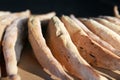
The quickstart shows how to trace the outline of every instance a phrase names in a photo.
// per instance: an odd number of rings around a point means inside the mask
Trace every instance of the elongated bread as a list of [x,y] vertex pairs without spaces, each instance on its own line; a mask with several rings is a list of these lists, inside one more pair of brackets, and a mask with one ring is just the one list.
[[73,20],[66,16],[62,16],[62,20],[65,25],[65,26],[67,29],[72,39],[72,40],[77,47],[79,51],[79,52],[86,61],[91,64],[95,66],[104,68],[112,70],[120,70],[120,57],[117,56],[111,52],[101,46],[93,40],[90,38],[89,37],[82,29],[78,24],[73,21]]
[[115,17],[120,18],[120,13],[119,15],[118,7],[115,5],[113,10],[114,12]]
[[111,22],[112,23],[113,23],[120,26],[120,19],[116,17],[110,16],[100,16],[100,18],[103,18]]
[[114,31],[118,34],[120,35],[120,26],[116,25],[117,24],[111,23],[111,22],[101,18],[94,18],[94,19],[105,26]]
[[24,38],[28,36],[26,36],[27,25],[26,27],[27,23],[27,18],[29,17],[22,17],[20,18],[19,18],[14,21],[13,22],[10,26],[8,26],[5,32],[5,33],[2,43],[4,56],[5,60],[7,73],[10,79],[11,80],[20,80],[20,78],[17,74],[18,72],[17,65],[17,61],[19,61],[21,52],[23,47]]
[[22,11],[24,12],[15,13],[8,15],[0,16],[0,45],[1,47],[1,43],[3,35],[3,34],[7,26],[11,24],[16,18],[24,16],[29,17],[30,15],[30,11]]
[[32,47],[35,55],[38,61],[42,66],[44,69],[49,71],[49,73],[53,79],[58,80],[72,80],[72,79],[64,70],[59,62],[55,59],[50,50],[46,44],[46,42],[43,36],[41,28],[40,19],[33,17],[32,16],[29,20],[28,24],[29,40]]
[[120,50],[118,50],[111,46],[110,44],[103,40],[91,31],[80,21],[72,15],[71,16],[71,17],[79,26],[80,27],[86,32],[84,33],[88,33],[87,34],[91,39],[95,41],[100,45],[114,53],[119,56],[120,56]]
[[49,46],[53,54],[60,63],[64,66],[65,66],[65,67],[69,73],[79,78],[79,79],[86,80],[106,80],[106,78],[105,78],[102,76],[101,76],[96,72],[94,70],[79,54],[79,53],[76,47],[73,43],[69,35],[69,34],[63,24],[58,18],[59,17],[54,16],[51,20],[48,27],[47,34],[47,43]]
[[119,50],[120,50],[120,36],[116,33],[110,29],[101,24],[96,21],[92,19],[81,19],[84,24],[94,33],[104,40],[110,44],[115,48]]
[[9,16],[4,16],[0,17],[0,27],[1,25],[0,30],[0,44],[1,42],[1,41],[4,31],[7,26],[11,24],[11,22],[17,17],[13,16],[7,15]]
[[[2,51],[1,49],[2,43],[2,41],[3,35],[5,31],[5,30],[13,21],[19,17],[25,16],[29,17],[27,16],[30,16],[30,11],[25,11],[17,13],[13,13],[6,15],[0,16],[0,55]],[[4,73],[4,70],[2,70],[2,73]]]

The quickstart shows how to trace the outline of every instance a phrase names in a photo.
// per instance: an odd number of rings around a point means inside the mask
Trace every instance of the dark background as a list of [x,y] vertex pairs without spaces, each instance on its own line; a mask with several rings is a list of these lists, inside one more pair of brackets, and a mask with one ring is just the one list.
[[46,13],[51,11],[55,11],[57,14],[59,16],[63,14],[67,15],[71,14],[75,14],[77,16],[82,17],[86,17],[90,16],[90,17],[94,16],[105,15],[113,15],[113,6],[115,5],[119,5],[120,1],[120,0],[0,0],[0,10],[8,10],[13,12],[27,10],[25,9],[29,9],[33,12],[31,13]]

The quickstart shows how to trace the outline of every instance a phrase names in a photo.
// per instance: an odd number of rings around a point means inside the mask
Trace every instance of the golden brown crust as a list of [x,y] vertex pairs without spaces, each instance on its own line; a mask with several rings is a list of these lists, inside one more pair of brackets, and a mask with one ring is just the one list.
[[114,53],[119,56],[120,56],[120,50],[118,50],[111,46],[110,44],[103,40],[98,36],[91,31],[79,20],[72,15],[71,17],[79,26],[80,27],[82,28],[89,37],[100,45]]
[[[90,38],[82,29],[83,28],[78,27],[80,26],[78,25],[72,20],[68,17],[64,16],[63,15],[62,20],[64,23],[72,39],[72,40],[77,47],[79,51],[79,52],[85,60],[89,63],[98,67],[100,67],[112,70],[119,70],[120,68],[120,62],[119,64],[120,57],[117,56],[111,52],[101,46]],[[73,30],[73,28],[76,28],[77,31],[72,33],[71,34],[70,30]],[[109,61],[112,60],[111,62]]]
[[120,37],[117,33],[110,29],[101,24],[96,21],[92,19],[83,19],[85,20],[81,19],[84,24],[94,33],[99,36],[99,37],[107,42],[115,48],[119,50],[120,50]]
[[[78,51],[76,47],[73,43],[66,29],[61,21],[55,16],[51,19],[51,20],[49,24],[49,26],[47,32],[47,43],[51,50],[53,54],[60,63],[64,66],[65,66],[65,67],[69,73],[79,78],[79,79],[86,80],[102,80],[100,75],[96,73],[92,67],[80,56]],[[103,78],[102,76],[102,78],[106,80],[106,78]]]
[[[41,26],[39,18],[32,17],[29,19],[28,26],[29,40],[32,47],[35,55],[38,61],[45,70],[49,71],[49,73],[53,79],[62,80],[72,80],[72,79],[63,69],[60,63],[55,59],[50,50],[46,44],[46,42],[44,38],[42,33]],[[53,76],[55,77],[52,77]]]

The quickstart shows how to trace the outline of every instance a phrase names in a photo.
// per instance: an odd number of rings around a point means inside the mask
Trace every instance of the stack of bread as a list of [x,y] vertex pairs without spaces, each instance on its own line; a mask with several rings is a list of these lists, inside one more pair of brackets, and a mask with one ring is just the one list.
[[[100,74],[94,67],[99,67],[105,69],[107,69],[113,71],[120,70],[120,19],[117,7],[114,8],[115,16],[116,17],[110,16],[105,16],[86,18],[77,18],[73,15],[70,16],[62,15],[62,17],[57,17],[55,12],[53,12],[45,14],[35,15],[31,14],[29,10],[21,12],[14,13],[1,11],[0,14],[0,54],[3,54],[5,62],[7,75],[8,76],[8,80],[21,80],[21,78],[18,71],[18,66],[19,62],[21,59],[21,54],[24,47],[25,42],[28,40],[31,46],[34,53],[35,57],[40,65],[41,65],[44,71],[51,76],[51,79],[56,80],[110,80],[105,76]],[[0,74],[1,76],[3,70],[0,70]],[[3,80],[2,75],[1,77]]]

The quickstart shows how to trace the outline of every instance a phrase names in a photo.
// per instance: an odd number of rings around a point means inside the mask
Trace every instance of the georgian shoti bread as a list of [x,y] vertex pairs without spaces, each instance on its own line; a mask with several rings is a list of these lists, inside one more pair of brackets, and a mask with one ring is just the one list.
[[118,8],[115,4],[113,11],[114,11],[114,16],[118,18],[120,18],[120,14],[119,13]]
[[119,50],[120,50],[120,35],[115,32],[112,30],[108,28],[103,25],[92,19],[81,19],[81,20],[91,31],[97,35],[102,39],[110,44],[115,48]]
[[[28,24],[28,30],[29,40],[32,47],[35,55],[38,61],[44,69],[45,71],[46,69],[48,73],[49,70],[49,75],[50,73],[52,79],[59,80],[72,80],[72,78],[65,72],[60,63],[56,60],[52,54],[50,49],[48,47],[42,33],[42,29],[40,19],[36,17],[37,18],[33,17],[30,17]],[[44,19],[46,19],[45,17]]]
[[7,73],[10,79],[11,80],[20,80],[20,77],[17,75],[18,73],[17,63],[20,59],[21,51],[22,51],[25,39],[27,36],[27,23],[28,17],[22,17],[20,18],[16,18],[18,19],[14,20],[12,24],[8,26],[6,30],[5,29],[5,33],[2,43],[3,51],[6,67]]
[[66,29],[62,22],[60,21],[58,17],[54,16],[49,23],[49,25],[47,31],[47,35],[46,39],[47,43],[51,50],[53,54],[60,63],[65,67],[68,72],[69,73],[75,76],[80,79],[85,80],[105,80],[107,79],[97,73],[85,60],[81,57],[76,47],[73,43],[69,35],[69,34]]
[[[17,12],[17,13],[7,13],[7,14],[5,13],[5,15],[1,14],[2,16],[0,16],[0,54],[2,52],[1,46],[2,46],[2,39],[3,39],[4,34],[5,30],[15,19],[17,19],[18,17],[26,16],[26,17],[30,16],[30,11],[27,10],[27,11],[23,11],[23,12]],[[3,68],[3,67],[2,67]],[[4,71],[4,70],[3,71]],[[3,72],[4,73],[4,72]]]
[[26,11],[15,13],[10,14],[8,15],[0,16],[0,47],[1,45],[2,41],[1,43],[3,35],[5,30],[7,27],[8,26],[16,19],[19,17],[25,16],[28,17],[30,16],[30,11],[26,10],[28,11]]
[[74,17],[74,15],[71,15],[71,17],[79,26],[80,27],[81,27],[90,38],[95,41],[100,45],[109,50],[115,54],[119,56],[120,56],[120,50],[118,50],[111,46],[110,44],[103,40],[98,36],[88,29],[81,21]]
[[119,60],[120,62],[120,57],[119,57],[108,50],[104,48],[97,43],[88,36],[79,25],[67,16],[62,16],[62,20],[70,35],[72,40],[77,47],[79,51],[79,52],[86,61],[91,64],[95,66],[104,68],[112,70],[120,70],[120,65]]

